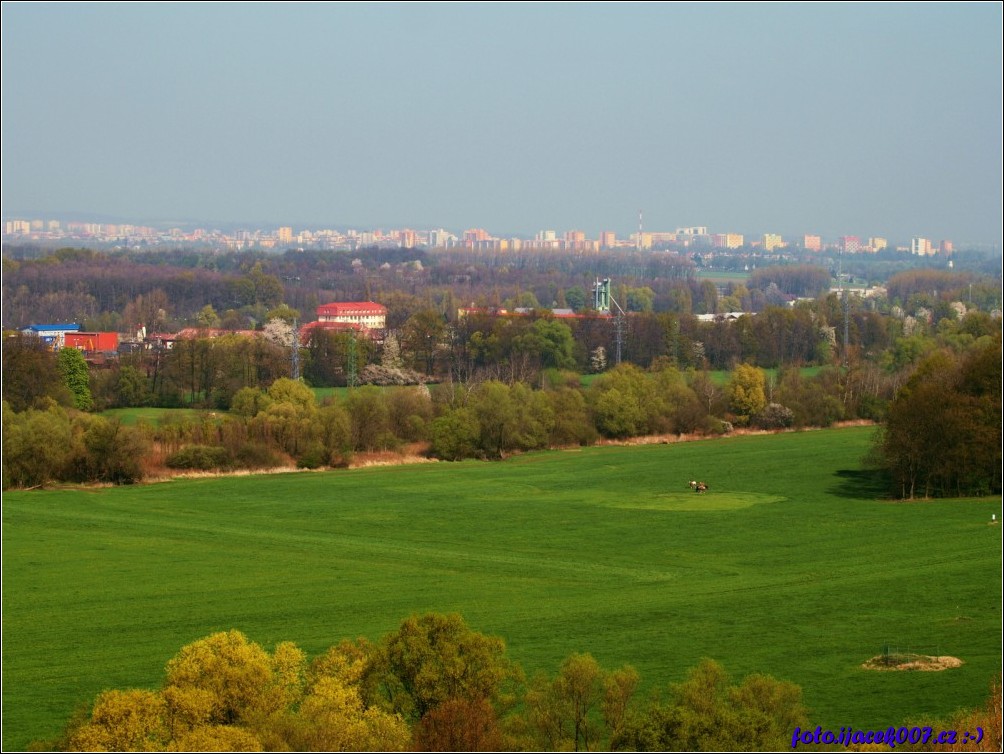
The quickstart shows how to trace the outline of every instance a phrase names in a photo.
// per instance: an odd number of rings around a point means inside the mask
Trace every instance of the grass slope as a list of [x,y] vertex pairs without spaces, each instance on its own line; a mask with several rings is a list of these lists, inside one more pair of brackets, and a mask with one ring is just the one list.
[[[74,707],[106,688],[156,687],[167,659],[186,643],[220,629],[238,628],[267,647],[291,639],[312,655],[345,637],[380,637],[411,613],[459,611],[478,630],[502,636],[525,670],[554,672],[560,660],[573,651],[590,651],[605,667],[633,663],[650,689],[678,680],[703,657],[714,657],[736,676],[759,670],[801,684],[815,726],[879,727],[979,703],[1001,661],[1001,530],[986,523],[1001,512],[1000,499],[905,503],[875,501],[876,487],[859,466],[872,430],[857,428],[638,447],[609,447],[531,454],[492,464],[472,462],[315,473],[180,481],[132,488],[8,493],[3,501],[3,748],[21,748],[31,739],[55,735]],[[859,667],[888,643],[905,651],[959,656],[967,664],[942,673],[875,673]],[[710,492],[698,497],[686,486],[692,478],[709,482]]]

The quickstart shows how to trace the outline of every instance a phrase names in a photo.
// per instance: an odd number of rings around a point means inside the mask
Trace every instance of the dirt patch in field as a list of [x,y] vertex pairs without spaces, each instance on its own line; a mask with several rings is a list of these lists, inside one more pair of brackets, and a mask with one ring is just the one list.
[[929,656],[913,654],[899,654],[897,655],[878,655],[866,661],[861,667],[868,670],[889,671],[941,671],[962,666],[963,661],[958,658],[950,656]]
[[409,446],[402,452],[391,451],[364,453],[355,453],[348,465],[349,468],[363,468],[377,466],[400,465],[426,463],[439,463],[438,459],[428,457],[423,453],[427,451],[427,445],[421,444],[414,444]]

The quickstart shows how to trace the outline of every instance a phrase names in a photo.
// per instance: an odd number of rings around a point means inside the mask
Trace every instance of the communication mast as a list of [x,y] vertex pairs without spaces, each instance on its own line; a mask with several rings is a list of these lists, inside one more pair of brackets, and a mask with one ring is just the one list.
[[594,308],[599,312],[609,315],[611,311],[611,303],[615,306],[617,312],[614,316],[615,336],[615,363],[621,363],[623,346],[625,340],[626,330],[625,312],[618,302],[614,299],[611,293],[611,282],[609,278],[602,279],[596,279],[593,290],[594,294]]

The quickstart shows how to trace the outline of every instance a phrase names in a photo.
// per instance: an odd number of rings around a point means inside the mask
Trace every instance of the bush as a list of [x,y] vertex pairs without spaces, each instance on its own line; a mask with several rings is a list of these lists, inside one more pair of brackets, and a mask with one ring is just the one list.
[[142,480],[144,474],[143,461],[149,450],[149,440],[141,428],[123,426],[119,420],[110,420],[97,416],[78,414],[73,421],[73,432],[78,439],[69,464],[68,478],[83,482],[109,482],[115,484],[131,484]]
[[297,468],[315,469],[329,464],[330,455],[322,443],[316,442],[311,444],[297,460]]
[[251,469],[263,469],[274,468],[286,465],[286,460],[280,455],[265,445],[257,443],[249,443],[240,447],[232,456],[232,463],[234,468]]
[[782,405],[775,403],[770,403],[760,412],[753,417],[751,422],[753,426],[762,429],[779,429],[791,427],[794,422],[794,413],[788,408]]
[[201,445],[190,445],[168,456],[165,463],[168,468],[190,470],[214,470],[226,468],[230,465],[228,455],[224,448]]

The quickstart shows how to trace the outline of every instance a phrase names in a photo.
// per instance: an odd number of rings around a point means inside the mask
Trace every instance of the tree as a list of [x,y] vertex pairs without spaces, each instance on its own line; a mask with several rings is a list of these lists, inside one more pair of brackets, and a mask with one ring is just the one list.
[[141,370],[132,365],[124,364],[116,371],[114,384],[116,405],[123,407],[136,407],[149,405],[152,395],[147,377]]
[[705,660],[690,671],[683,682],[671,685],[669,702],[652,701],[644,711],[631,717],[612,743],[615,748],[645,751],[673,750],[684,751],[735,751],[780,750],[790,743],[791,730],[806,725],[807,718],[800,686],[760,674],[747,676],[740,685],[732,685],[729,676],[719,664],[711,660]]
[[549,318],[536,319],[528,332],[513,339],[513,347],[519,351],[524,351],[537,360],[541,368],[552,368],[565,369],[575,366],[575,360],[573,355],[574,343],[571,331],[567,325],[557,320]]
[[428,614],[407,618],[396,631],[383,638],[371,672],[375,673],[382,696],[394,711],[413,721],[419,720],[432,710],[451,700],[484,701],[505,709],[513,703],[512,687],[521,677],[519,670],[506,656],[503,639],[485,635],[470,629],[459,614]]
[[252,387],[243,387],[234,394],[229,409],[232,413],[245,418],[252,418],[273,403],[273,399],[260,389]]
[[411,316],[404,324],[402,329],[401,344],[411,357],[415,368],[423,371],[428,375],[434,374],[437,354],[446,331],[446,326],[441,314],[434,309],[428,308],[420,311]]
[[564,295],[567,306],[577,313],[586,307],[587,299],[586,293],[581,286],[574,286],[565,290]]
[[281,303],[276,307],[268,311],[265,318],[269,321],[276,319],[282,320],[291,325],[296,321],[300,319],[301,313],[297,310],[285,303]]
[[350,391],[344,403],[351,421],[352,445],[355,450],[362,451],[384,450],[394,446],[397,441],[391,429],[391,419],[385,393],[375,386],[364,386]]
[[733,371],[727,390],[730,408],[740,422],[747,423],[752,416],[762,411],[767,406],[767,399],[765,393],[766,381],[764,371],[748,364],[739,364]]
[[215,310],[211,304],[206,304],[199,312],[196,319],[199,326],[205,328],[214,328],[218,327],[220,323],[220,319]]
[[93,406],[93,401],[90,390],[88,366],[81,352],[74,348],[62,348],[57,355],[57,366],[64,384],[73,396],[73,406],[82,411],[89,411]]
[[655,429],[653,417],[663,415],[665,406],[648,375],[632,364],[623,363],[601,375],[592,383],[589,390],[597,431],[608,437],[621,438],[643,434]]
[[471,408],[459,407],[455,409],[449,409],[442,415],[432,421],[430,429],[431,442],[430,453],[441,460],[452,461],[473,457],[477,454],[478,442],[480,432],[477,418]]
[[70,750],[83,751],[152,751],[163,750],[170,736],[165,720],[166,705],[161,693],[136,689],[127,691],[113,690],[105,691],[97,697],[88,721],[73,732],[68,741]]
[[938,351],[925,358],[889,406],[885,426],[878,444],[879,456],[893,478],[897,493],[902,497],[996,494],[1001,490],[1001,343],[999,336],[977,345],[968,353],[960,357],[946,351]]
[[478,385],[472,395],[470,405],[477,422],[479,433],[478,446],[486,457],[495,459],[503,457],[504,453],[515,447],[515,436],[517,429],[517,414],[507,385],[498,381],[488,381]]
[[14,412],[22,412],[48,395],[64,405],[72,405],[73,398],[63,384],[56,362],[56,356],[42,340],[34,335],[20,332],[8,337],[4,337],[2,351],[2,396]]
[[267,392],[268,397],[274,402],[288,402],[307,410],[316,409],[316,399],[312,390],[301,381],[285,378],[279,378],[270,385]]
[[294,749],[310,751],[406,751],[412,735],[402,717],[377,708],[365,706],[357,686],[347,683],[339,677],[323,676],[313,682],[308,694],[304,697],[297,712],[297,724],[292,742]]
[[605,671],[591,655],[575,653],[563,661],[555,678],[551,681],[541,674],[536,677],[526,695],[525,702],[527,721],[536,738],[536,745],[543,750],[563,750],[588,751],[601,746],[612,730],[618,730],[626,717],[629,703],[638,683],[638,675],[629,665],[612,672]]
[[268,320],[263,329],[263,334],[266,340],[274,344],[283,348],[288,348],[292,347],[295,336],[292,325],[285,318],[275,317]]
[[280,644],[272,655],[238,631],[232,630],[215,634],[187,645],[167,663],[164,696],[174,732],[204,725],[230,725],[251,723],[286,709],[296,701],[302,692],[306,666],[304,654],[291,643]]
[[54,404],[44,411],[30,409],[19,414],[14,412],[5,401],[3,405],[2,429],[3,433],[3,489],[15,487],[26,488],[42,485],[51,480],[63,478],[74,446],[69,419],[64,411]]
[[417,751],[504,751],[504,740],[496,711],[486,699],[450,699],[426,713],[415,727],[413,738]]
[[123,425],[118,419],[110,420],[100,416],[81,416],[74,423],[74,428],[80,439],[70,460],[71,475],[80,481],[98,481],[116,484],[132,484],[143,479],[145,472],[143,462],[149,448],[149,443],[143,429]]
[[581,390],[577,388],[561,387],[555,390],[548,390],[543,393],[550,403],[553,421],[548,442],[550,446],[587,445],[591,444],[596,440],[597,434],[591,419],[586,399]]

